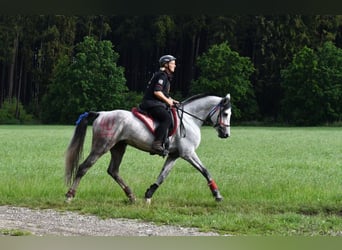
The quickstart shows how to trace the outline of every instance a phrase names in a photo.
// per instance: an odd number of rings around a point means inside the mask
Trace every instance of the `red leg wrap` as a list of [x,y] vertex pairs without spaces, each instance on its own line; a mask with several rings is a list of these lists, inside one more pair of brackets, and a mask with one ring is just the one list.
[[211,180],[208,184],[209,188],[210,186],[211,191],[217,190],[218,189],[217,185],[214,180]]

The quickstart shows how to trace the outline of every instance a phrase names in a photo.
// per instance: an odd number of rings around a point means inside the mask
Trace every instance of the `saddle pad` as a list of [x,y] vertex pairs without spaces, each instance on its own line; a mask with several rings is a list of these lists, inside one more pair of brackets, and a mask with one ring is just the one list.
[[[141,113],[137,107],[133,107],[131,111],[136,117],[140,119],[153,134],[155,133],[155,129],[158,124],[156,124],[157,122],[153,120],[153,118],[149,115],[148,115]],[[173,122],[172,123],[172,129],[169,130],[169,135],[167,136],[172,136],[176,131],[178,124],[177,113],[175,109],[176,108],[171,108],[172,118]]]

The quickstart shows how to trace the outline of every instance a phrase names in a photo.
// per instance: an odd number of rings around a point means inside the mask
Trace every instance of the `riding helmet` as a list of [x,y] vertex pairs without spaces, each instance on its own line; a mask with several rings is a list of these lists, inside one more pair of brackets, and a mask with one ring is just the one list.
[[161,67],[165,65],[163,64],[169,63],[171,61],[177,60],[176,59],[174,56],[170,55],[165,55],[163,56],[159,59],[159,63]]

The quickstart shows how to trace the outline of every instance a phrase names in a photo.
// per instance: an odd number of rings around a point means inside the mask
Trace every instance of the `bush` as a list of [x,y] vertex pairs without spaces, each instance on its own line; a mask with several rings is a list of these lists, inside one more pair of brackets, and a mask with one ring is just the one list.
[[35,121],[33,115],[29,114],[28,115],[23,107],[23,106],[19,101],[18,103],[16,98],[12,99],[7,99],[2,103],[0,111],[0,124],[22,124],[31,123]]
[[282,115],[286,121],[299,125],[321,125],[327,123],[341,122],[342,118],[342,110],[341,106],[342,98],[342,49],[336,47],[330,42],[326,42],[323,46],[316,51],[310,48],[305,47],[296,54],[292,62],[286,69],[282,71],[283,86],[285,94],[285,97],[282,102]]
[[231,93],[233,109],[235,119],[249,120],[255,118],[258,113],[258,108],[251,83],[250,78],[255,69],[250,59],[246,57],[242,57],[236,52],[231,50],[228,44],[225,42],[220,44],[214,45],[205,53],[197,58],[197,65],[200,71],[200,74],[197,80],[192,81],[191,90],[192,94],[204,92],[224,96],[228,93]]
[[124,75],[124,68],[117,65],[119,54],[113,50],[113,44],[109,41],[97,41],[91,37],[85,37],[83,42],[77,44],[74,57],[65,56],[60,58],[54,72],[54,76],[52,82],[48,87],[48,91],[43,100],[41,119],[45,123],[56,123],[71,124],[83,112],[92,110],[96,111],[117,109],[126,106],[126,99],[129,94]]

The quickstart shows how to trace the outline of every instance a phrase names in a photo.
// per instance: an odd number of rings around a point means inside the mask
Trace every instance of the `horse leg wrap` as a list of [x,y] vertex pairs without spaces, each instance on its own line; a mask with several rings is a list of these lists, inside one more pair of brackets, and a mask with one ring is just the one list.
[[156,184],[154,184],[150,186],[151,187],[147,189],[145,193],[145,199],[148,199],[152,198],[152,197],[154,193],[158,187],[158,185]]
[[216,182],[213,180],[211,180],[208,184],[208,185],[210,188],[212,192],[219,190],[218,189]]
[[208,186],[210,187],[212,193],[216,200],[217,201],[222,201],[223,198],[220,193],[217,186],[216,182],[214,180],[210,180],[212,181],[208,182]]
[[66,197],[69,198],[74,198],[75,196],[76,190],[72,189],[71,189],[66,193]]

